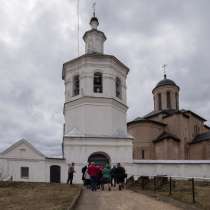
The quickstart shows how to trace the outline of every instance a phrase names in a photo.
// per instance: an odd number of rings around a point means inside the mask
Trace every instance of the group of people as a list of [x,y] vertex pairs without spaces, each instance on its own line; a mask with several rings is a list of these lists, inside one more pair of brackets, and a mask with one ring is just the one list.
[[101,165],[97,165],[93,162],[92,162],[87,165],[89,166],[84,166],[82,169],[82,179],[86,187],[91,189],[93,191],[97,191],[95,190],[100,189],[105,190],[106,187],[110,191],[112,186],[116,187],[117,185],[120,191],[121,190],[124,188],[125,179],[127,176],[124,167],[123,168],[119,162],[117,165],[118,166],[114,166],[111,168],[109,164],[104,165],[106,166]]

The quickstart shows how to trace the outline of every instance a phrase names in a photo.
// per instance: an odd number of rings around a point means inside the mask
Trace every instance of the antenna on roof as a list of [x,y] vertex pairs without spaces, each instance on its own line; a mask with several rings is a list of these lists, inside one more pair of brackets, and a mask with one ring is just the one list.
[[168,78],[167,77],[166,74],[166,70],[167,64],[164,64],[162,67],[164,74],[164,79]]
[[79,0],[77,0],[77,48],[78,58],[79,56],[79,46],[80,48],[79,43]]

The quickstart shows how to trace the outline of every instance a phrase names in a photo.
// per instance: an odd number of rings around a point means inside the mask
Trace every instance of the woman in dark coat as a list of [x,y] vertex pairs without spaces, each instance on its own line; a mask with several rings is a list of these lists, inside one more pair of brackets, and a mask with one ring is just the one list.
[[119,162],[117,165],[117,167],[115,172],[116,174],[116,180],[119,187],[119,190],[122,190],[124,187],[124,182],[126,175],[124,167],[121,166]]

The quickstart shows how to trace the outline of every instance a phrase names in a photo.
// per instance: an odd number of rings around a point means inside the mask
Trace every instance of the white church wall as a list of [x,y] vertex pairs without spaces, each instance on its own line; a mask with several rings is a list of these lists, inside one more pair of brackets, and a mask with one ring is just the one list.
[[91,136],[114,136],[127,137],[126,114],[126,108],[111,99],[84,98],[79,100],[74,103],[68,104],[65,109],[66,134],[69,135],[73,129],[77,129],[82,135]]
[[[39,161],[35,160],[27,160],[9,159],[1,159],[0,164],[0,168],[3,168],[4,180],[7,180],[12,177],[13,182],[14,181],[33,182],[46,182],[45,169],[45,162],[42,160]],[[29,169],[29,177],[27,178],[22,178],[21,175],[21,167],[28,167]]]
[[132,164],[126,164],[124,165],[127,170],[128,176],[134,176],[136,179],[141,176],[155,176],[162,175],[174,177],[183,177],[187,178],[191,177],[200,178],[210,178],[210,161],[200,160],[192,160],[194,161],[188,160],[134,160]]
[[68,137],[64,137],[64,154],[67,163],[75,162],[76,163],[86,163],[90,155],[95,152],[103,152],[107,154],[110,158],[111,159],[111,163],[123,162],[127,163],[127,162],[131,163],[132,161],[132,143],[131,139],[118,139],[102,138],[98,137],[94,138],[89,138],[71,137],[73,138]]
[[[120,65],[113,61],[113,59],[103,57],[103,59],[98,59],[90,57],[88,57],[79,60],[75,63],[70,64],[65,67],[65,96],[66,94],[65,102],[73,100],[79,96],[73,97],[72,96],[72,79],[74,75],[79,74],[80,76],[80,92],[79,97],[84,96],[98,96],[103,97],[114,98],[116,97],[115,88],[115,81],[116,77],[120,77],[122,84],[122,97],[121,102],[125,104],[126,104],[126,85],[127,69],[125,69]],[[93,88],[93,84],[94,72],[101,72],[103,76],[103,93],[97,94],[99,93],[94,93]],[[70,98],[68,97],[71,96]]]
[[61,179],[61,183],[66,183],[68,176],[68,166],[66,162],[66,160],[60,159],[52,159],[54,158],[50,159],[51,158],[47,159],[46,158],[45,165],[45,178],[46,182],[50,182],[50,167],[56,165],[56,166],[60,166],[61,171],[60,178]]
[[85,52],[88,53],[98,52],[99,53],[103,53],[104,49],[104,44],[103,46],[104,40],[104,36],[96,31],[91,31],[93,32],[88,32],[92,34],[86,34],[86,38],[85,40],[87,44],[85,46]]
[[[59,166],[60,166],[61,172],[61,183],[66,183],[67,178],[68,174],[68,165],[67,165],[65,160],[61,159],[62,160],[56,159],[36,160],[29,160],[9,158],[0,158],[0,180],[8,180],[12,177],[13,182],[14,181],[29,182],[50,182],[50,167],[54,165]],[[29,174],[28,178],[22,178],[21,175],[21,167],[28,167],[29,169]]]
[[90,157],[90,155],[96,152],[102,152],[107,154],[110,158],[111,164],[116,164],[119,162],[125,164],[132,163],[132,140],[130,139],[121,139],[99,138],[101,137],[93,138],[81,138],[77,137],[71,138],[65,137],[64,140],[64,154],[67,163],[71,163],[74,162],[75,164],[75,170],[78,172],[75,174],[75,178],[76,182],[80,183],[81,181],[81,171],[82,167],[86,165],[89,157]]
[[0,180],[10,179],[8,178],[10,178],[9,173],[9,165],[7,160],[3,159],[0,157]]
[[127,120],[125,116],[126,116],[126,111],[128,110],[123,110],[119,108],[115,107],[117,106],[112,106],[112,109],[110,110],[112,119],[112,136],[115,136],[124,137],[128,135],[127,132]]

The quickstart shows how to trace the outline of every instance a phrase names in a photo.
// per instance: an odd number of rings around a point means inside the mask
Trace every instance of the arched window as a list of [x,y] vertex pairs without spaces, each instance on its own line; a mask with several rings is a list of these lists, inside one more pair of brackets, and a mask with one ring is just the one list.
[[93,87],[93,91],[96,93],[102,93],[103,91],[103,84],[102,77],[102,73],[98,72],[94,73],[94,79],[93,83],[94,83]]
[[194,136],[198,135],[200,131],[199,126],[198,125],[194,125]]
[[171,109],[171,95],[169,91],[167,91],[167,108],[170,109]]
[[159,93],[158,96],[158,109],[161,110],[162,110],[162,102],[161,93]]
[[117,77],[115,82],[116,84],[115,83],[116,87],[116,97],[120,98],[121,100],[122,96],[122,87],[120,78]]
[[176,92],[175,94],[176,106],[177,111],[179,108],[179,106],[178,99],[179,101],[178,97],[178,93]]
[[80,85],[79,75],[75,75],[73,78],[73,96],[79,95]]

